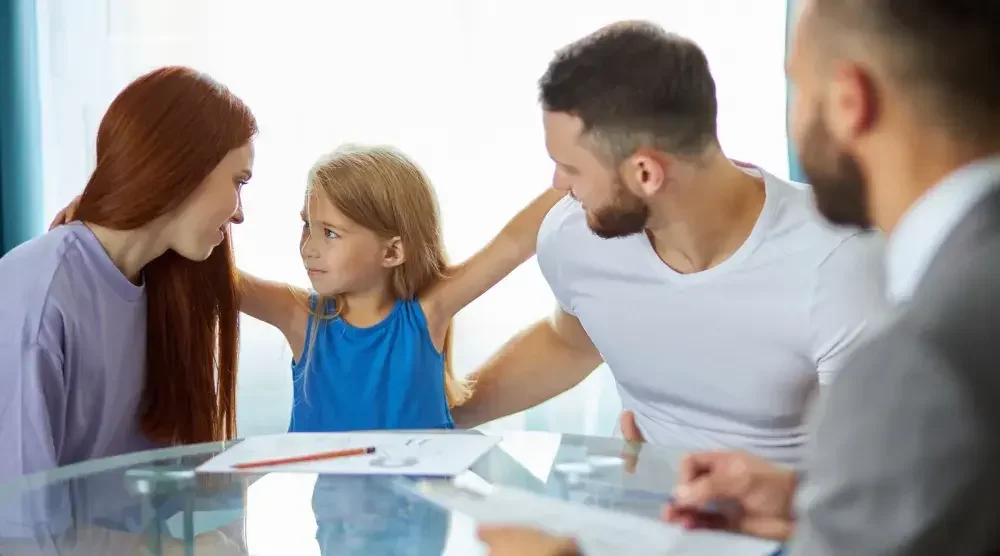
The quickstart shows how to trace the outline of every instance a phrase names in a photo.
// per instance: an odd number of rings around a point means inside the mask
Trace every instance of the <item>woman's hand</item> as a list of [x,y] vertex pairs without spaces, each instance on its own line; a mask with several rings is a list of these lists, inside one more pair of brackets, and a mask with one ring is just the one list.
[[75,214],[82,196],[78,194],[67,206],[57,213],[52,222],[50,223],[49,230],[51,230],[60,225],[68,223],[74,220]]

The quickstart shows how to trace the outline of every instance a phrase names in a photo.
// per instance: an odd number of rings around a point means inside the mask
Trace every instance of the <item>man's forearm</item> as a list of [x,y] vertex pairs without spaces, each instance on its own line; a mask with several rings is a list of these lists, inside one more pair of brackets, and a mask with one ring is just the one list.
[[528,409],[548,400],[578,384],[602,362],[595,350],[578,350],[565,343],[554,329],[550,321],[543,320],[517,335],[506,344],[482,367],[470,377],[473,387],[473,394],[467,402],[453,410],[453,416],[459,427],[468,428]]

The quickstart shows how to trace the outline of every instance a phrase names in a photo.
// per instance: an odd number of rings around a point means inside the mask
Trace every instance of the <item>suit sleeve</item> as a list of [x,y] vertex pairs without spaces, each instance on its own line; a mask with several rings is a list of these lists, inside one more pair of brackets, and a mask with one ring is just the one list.
[[885,239],[874,233],[859,233],[844,240],[819,266],[809,309],[809,315],[812,331],[813,356],[817,364],[818,379],[821,385],[828,385],[842,366],[849,355],[865,338],[867,333],[888,307],[886,299],[883,256]]
[[897,329],[860,349],[830,388],[807,458],[807,474],[798,494],[798,525],[790,553],[795,556],[827,556],[850,554],[870,556],[911,556],[982,553],[995,518],[1000,511],[995,473],[1000,468],[995,430],[974,403],[969,382],[940,350],[920,338],[919,332]]

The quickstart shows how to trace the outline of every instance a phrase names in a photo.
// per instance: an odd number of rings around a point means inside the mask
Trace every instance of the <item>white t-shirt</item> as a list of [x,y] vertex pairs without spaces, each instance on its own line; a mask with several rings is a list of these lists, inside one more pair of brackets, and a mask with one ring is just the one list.
[[850,348],[855,347],[868,322],[885,309],[883,252],[884,242],[880,235],[833,227],[818,215],[806,186],[789,183],[759,170],[747,171],[764,179],[766,197],[760,216],[747,240],[728,260],[703,272],[680,274],[661,261],[645,233],[606,241],[589,230],[583,209],[573,198],[564,198],[547,214],[539,234],[537,255],[541,270],[563,310],[577,317],[613,373],[625,409],[632,410],[647,441],[693,449],[741,449],[775,461],[797,465],[807,432],[804,425],[809,404],[819,385],[829,383]]

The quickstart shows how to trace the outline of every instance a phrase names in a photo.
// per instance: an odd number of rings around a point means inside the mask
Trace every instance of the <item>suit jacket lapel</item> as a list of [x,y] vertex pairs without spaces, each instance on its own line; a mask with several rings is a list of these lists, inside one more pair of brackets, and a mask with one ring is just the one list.
[[972,210],[963,220],[947,237],[933,258],[927,271],[918,284],[913,298],[921,297],[924,289],[931,287],[952,273],[967,257],[975,256],[976,244],[983,240],[995,237],[1000,231],[1000,183],[987,196],[977,203]]

